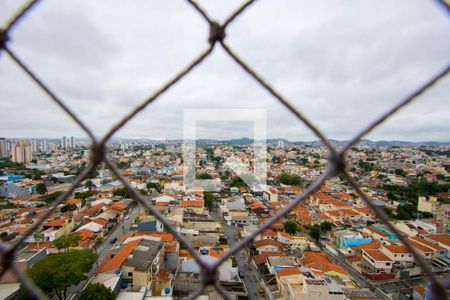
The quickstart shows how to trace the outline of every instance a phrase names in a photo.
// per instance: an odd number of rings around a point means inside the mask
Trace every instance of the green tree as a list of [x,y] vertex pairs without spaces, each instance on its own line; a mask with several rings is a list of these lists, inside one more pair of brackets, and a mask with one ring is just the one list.
[[103,284],[89,284],[79,295],[76,300],[112,300],[116,298],[114,293],[112,292],[110,288],[106,288]]
[[275,156],[273,157],[272,158],[272,162],[275,163],[281,163],[281,161],[282,161],[280,157],[276,156]]
[[122,162],[124,161],[120,162],[119,162],[116,164],[119,169],[125,169],[129,167],[131,165],[127,162]]
[[396,170],[395,168],[395,174],[402,177],[406,177],[407,176],[407,172],[402,169],[397,168]]
[[88,190],[90,193],[95,186],[93,183],[91,179],[88,179],[85,184],[85,187],[89,189]]
[[209,174],[205,173],[201,173],[196,175],[196,179],[212,179],[212,176]]
[[69,211],[75,211],[77,207],[75,204],[68,204],[64,205],[61,209],[62,214],[63,213]]
[[58,238],[53,241],[53,246],[59,250],[64,249],[66,253],[68,251],[70,247],[77,247],[81,238],[79,234],[77,233],[70,233],[72,234],[61,236],[63,237]]
[[410,203],[405,203],[407,204],[399,205],[397,208],[396,215],[392,218],[399,220],[409,220],[414,218],[417,214],[417,205]]
[[231,183],[231,187],[244,187],[245,185],[245,184],[241,177],[237,176],[235,177],[234,177]]
[[330,231],[332,229],[333,225],[332,223],[328,222],[324,222],[320,224],[320,227],[321,231],[325,233],[326,232]]
[[208,192],[204,195],[205,206],[209,209],[207,210],[212,211],[215,199],[214,195],[212,193]]
[[83,200],[88,198],[94,195],[92,192],[77,192],[79,193],[75,193],[74,198],[79,199],[83,199]]
[[284,223],[284,230],[288,233],[292,235],[294,235],[297,231],[298,228],[296,223],[293,221],[288,221]]
[[312,238],[313,238],[317,243],[320,237],[321,232],[320,231],[320,226],[317,225],[319,224],[316,224],[310,228],[310,232],[309,233]]
[[333,225],[333,224],[328,222],[324,222],[322,223],[313,225],[310,229],[310,236],[317,242],[322,234],[325,234],[332,229]]
[[47,191],[46,185],[44,183],[40,183],[36,185],[36,191],[37,193],[42,195],[46,193]]
[[57,199],[57,197],[61,195],[63,193],[60,191],[56,191],[58,192],[53,192],[53,193],[40,196],[40,199],[49,204],[53,202]]
[[[63,300],[67,299],[67,289],[78,284],[83,280],[87,279],[86,273],[90,271],[94,262],[96,261],[97,256],[94,251],[90,249],[84,250],[74,250],[60,254],[51,255],[36,263],[29,269],[24,272],[32,279],[35,284],[43,290],[47,294],[51,296],[56,296],[58,299]],[[19,300],[25,300],[32,299],[32,297],[22,285],[19,291]]]
[[147,186],[147,189],[155,189],[159,194],[161,191],[161,185],[156,183],[150,182],[148,182],[146,186]]
[[280,182],[287,185],[293,185],[297,186],[302,184],[303,183],[303,179],[299,176],[295,174],[282,173],[279,177]]
[[119,188],[114,190],[113,192],[113,196],[120,196],[124,198],[132,198],[130,193],[127,188],[123,187],[124,188]]
[[358,162],[359,167],[363,169],[364,171],[369,172],[373,170],[374,168],[374,163],[369,163],[371,162],[364,161],[360,159]]

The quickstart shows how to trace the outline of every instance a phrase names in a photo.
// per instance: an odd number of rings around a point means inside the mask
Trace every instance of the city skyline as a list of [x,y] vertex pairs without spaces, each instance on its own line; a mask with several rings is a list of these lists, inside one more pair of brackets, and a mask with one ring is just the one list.
[[[399,1],[379,6],[373,2],[351,2],[344,8],[337,4],[319,1],[298,3],[294,1],[275,3],[261,1],[253,9],[243,14],[229,30],[228,41],[244,59],[332,139],[349,139],[369,122],[421,85],[448,64],[450,34],[447,29],[448,21],[444,11],[433,2],[413,1]],[[91,1],[59,2],[46,1],[15,29],[9,45],[74,111],[99,136],[188,63],[206,46],[207,26],[183,1],[171,3],[148,3],[141,1],[126,9],[117,1],[111,1],[107,14],[103,12],[103,5]],[[268,136],[293,140],[316,140],[311,133],[217,48],[209,59],[118,132],[118,136],[150,136],[156,139],[176,139],[182,136],[182,112],[184,108],[236,107],[265,108],[268,112]],[[0,62],[0,90],[4,96],[4,108],[0,114],[1,136],[83,136],[80,130],[5,56]],[[372,140],[449,141],[449,78],[445,79],[367,137]],[[239,2],[222,1],[211,4],[202,0],[200,4],[215,18],[223,20]],[[217,128],[207,128],[212,136],[223,139],[230,138],[236,128],[222,125]],[[0,3],[0,21],[4,22],[19,4],[15,0]],[[267,24],[267,18],[274,14],[285,22]],[[54,40],[66,41],[55,46]],[[153,39],[141,39],[145,35]]]

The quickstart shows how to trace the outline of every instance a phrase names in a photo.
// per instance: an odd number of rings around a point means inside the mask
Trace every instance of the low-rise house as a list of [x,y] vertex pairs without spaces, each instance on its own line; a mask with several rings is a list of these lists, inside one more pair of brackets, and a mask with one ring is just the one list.
[[[27,269],[31,268],[34,264],[43,259],[48,255],[45,249],[41,249],[36,251],[32,250],[28,247],[25,247],[17,253],[14,263],[21,272],[25,272]],[[16,274],[10,270],[7,270],[0,279],[0,284],[15,283],[19,282]]]
[[342,288],[338,285],[325,280],[325,278],[309,278],[301,275],[301,279],[297,278],[288,279],[286,291],[287,291],[287,299],[304,300],[311,299],[334,300],[344,300],[345,298]]
[[97,273],[113,273],[120,269],[122,273],[122,281],[129,286],[130,291],[138,291],[143,287],[149,290],[154,290],[155,288],[156,277],[162,268],[164,263],[164,243],[153,240],[139,238],[135,239],[126,239],[118,250],[114,250],[109,257],[104,260],[97,271]]
[[5,182],[1,184],[0,185],[0,197],[12,199],[19,198],[28,198],[32,196],[35,190],[35,184],[31,183],[9,181],[11,182]]
[[257,217],[245,211],[230,211],[226,213],[225,212],[223,217],[227,224],[232,226],[236,226],[240,227],[250,225],[254,225],[258,224],[258,220]]
[[254,241],[254,246],[259,253],[268,252],[277,252],[284,251],[284,245],[280,242],[268,239],[264,240]]
[[362,249],[362,257],[361,266],[362,274],[368,278],[372,280],[386,280],[395,278],[395,274],[392,273],[392,270],[394,261],[382,252],[380,250],[370,249]]
[[372,242],[372,238],[366,235],[359,232],[348,230],[340,230],[342,231],[338,231],[334,232],[336,246],[339,248],[355,247],[364,244],[368,244]]
[[310,244],[309,240],[306,237],[302,236],[297,236],[289,234],[285,232],[280,232],[280,231],[276,233],[276,237],[277,241],[285,245],[290,249],[296,249],[305,250]]
[[268,186],[266,190],[263,193],[263,199],[264,199],[270,202],[276,202],[278,201],[278,197],[279,193],[277,189],[273,187],[269,186]]
[[43,223],[42,227],[42,231],[34,233],[33,235],[28,237],[26,240],[27,243],[34,242],[52,242],[56,239],[68,234],[73,231],[74,226],[74,222],[70,219],[53,219]]
[[175,194],[164,193],[157,195],[154,197],[153,198],[153,202],[156,203],[164,203],[171,204],[175,202],[177,198],[177,195]]
[[415,260],[411,253],[409,253],[409,252],[405,246],[401,245],[383,245],[380,249],[380,251],[390,258],[393,262],[393,266],[400,268],[410,267],[414,265]]
[[36,197],[17,197],[19,198],[11,199],[10,202],[15,205],[13,206],[24,207],[34,207],[46,204],[45,201],[42,200]]

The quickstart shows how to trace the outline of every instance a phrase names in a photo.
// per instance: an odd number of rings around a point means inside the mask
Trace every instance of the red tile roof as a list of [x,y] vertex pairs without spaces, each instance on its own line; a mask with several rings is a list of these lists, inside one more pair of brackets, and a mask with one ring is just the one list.
[[276,247],[280,249],[282,249],[284,245],[281,243],[280,242],[269,239],[267,239],[263,240],[255,241],[254,244],[256,248],[266,246],[272,246]]
[[289,276],[293,275],[300,274],[300,272],[299,268],[291,267],[287,267],[289,268],[284,268],[281,270],[277,270],[276,273],[279,276]]
[[204,207],[204,201],[202,200],[193,200],[191,201],[181,201],[180,204],[181,207]]
[[42,225],[44,226],[42,227],[62,227],[65,223],[65,221],[63,220],[50,220],[52,221],[48,221]]
[[105,272],[114,270],[119,269],[129,256],[136,248],[140,243],[142,239],[139,239],[132,241],[123,246],[117,254],[107,263],[98,271],[100,272]]
[[380,251],[379,250],[369,249],[364,249],[363,251],[365,252],[371,257],[375,260],[378,261],[392,261],[390,258]]

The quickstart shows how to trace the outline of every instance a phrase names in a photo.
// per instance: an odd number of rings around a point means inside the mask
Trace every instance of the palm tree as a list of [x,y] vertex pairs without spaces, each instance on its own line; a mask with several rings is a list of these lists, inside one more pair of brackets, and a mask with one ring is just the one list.
[[92,188],[95,187],[95,186],[91,180],[90,179],[85,183],[85,187],[88,188],[88,191],[91,192]]

